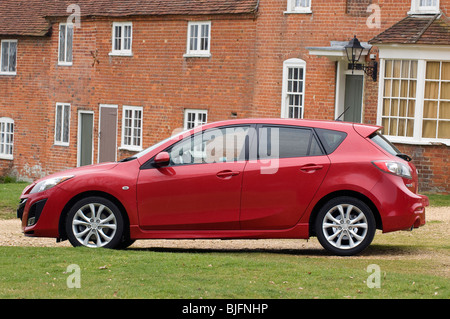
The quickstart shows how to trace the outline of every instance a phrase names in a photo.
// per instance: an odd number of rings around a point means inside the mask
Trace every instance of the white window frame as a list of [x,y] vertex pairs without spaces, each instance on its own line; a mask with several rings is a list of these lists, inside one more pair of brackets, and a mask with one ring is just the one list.
[[[207,110],[195,109],[185,109],[184,116],[184,128],[185,130],[193,128],[197,126],[206,124],[208,119],[208,112]],[[189,114],[194,115],[193,127],[189,127],[189,124],[193,122],[189,120]],[[203,121],[200,120],[201,116],[205,116],[207,120]]]
[[384,88],[385,60],[418,60],[417,73],[416,96],[414,123],[414,128],[413,137],[392,136],[385,135],[391,142],[397,143],[417,145],[428,145],[436,143],[444,144],[450,146],[450,139],[434,138],[422,138],[423,124],[423,116],[426,70],[426,66],[427,62],[438,62],[436,61],[450,62],[448,54],[450,48],[446,47],[431,46],[419,46],[409,47],[387,46],[379,45],[380,66],[379,77],[378,107],[377,114],[377,125],[382,125],[383,100]]
[[289,102],[288,102],[290,94],[289,89],[289,81],[288,77],[290,68],[299,68],[303,69],[302,89],[301,93],[296,94],[301,96],[302,101],[300,109],[301,111],[301,119],[304,118],[305,104],[305,91],[306,69],[306,61],[301,59],[293,58],[284,61],[283,66],[283,74],[282,93],[281,114],[281,118],[289,118]]
[[[71,105],[68,103],[56,103],[55,112],[55,126],[54,143],[55,145],[64,146],[69,146],[70,144],[70,131],[71,109]],[[67,140],[64,139],[64,130],[66,124],[67,126]],[[61,108],[61,118],[58,119],[58,108]],[[60,131],[58,135],[58,133],[57,126],[59,122],[60,127]],[[67,124],[65,120],[67,115]],[[65,107],[68,106],[68,109]],[[68,110],[67,112],[65,111]]]
[[[143,151],[143,107],[133,106],[125,106],[124,104],[122,112],[122,124],[121,141],[121,145],[120,149],[132,151]],[[126,111],[132,111],[131,124],[130,128],[131,130],[131,136],[130,134],[131,143],[126,143],[126,138],[125,134],[126,126]],[[137,128],[135,126],[136,116],[136,112],[141,112],[140,121],[140,125],[139,136],[134,135]],[[139,144],[134,143],[135,138],[139,138]]]
[[311,4],[312,0],[287,0],[287,10],[283,13],[287,14],[294,13],[304,14],[308,14],[312,13]]
[[[127,56],[132,56],[133,30],[133,26],[132,22],[113,22],[112,31],[112,47],[111,51],[108,55]],[[125,39],[125,27],[129,27],[131,28],[130,39],[129,38],[130,44],[130,48],[128,49],[124,49]],[[118,49],[115,48],[116,30],[117,26],[121,28],[120,43],[120,48]]]
[[[13,160],[14,146],[14,121],[12,118],[4,117],[0,117],[0,159]],[[8,148],[8,151],[5,150]]]
[[[438,0],[411,0],[411,10],[407,13],[410,14],[436,14],[440,13],[440,1]],[[436,1],[435,5],[421,5],[421,1]]]
[[[4,39],[6,40],[1,40],[0,47],[0,75],[15,75],[17,74],[17,70],[18,44],[18,40],[14,39]],[[8,54],[8,71],[2,71],[3,69],[3,47],[4,43],[16,43],[16,56],[14,68],[14,71],[9,71],[10,67],[9,62],[10,64],[10,57]]]
[[[63,66],[72,66],[73,62],[73,43],[74,29],[74,25],[71,23],[60,23],[59,26],[58,48],[58,65]],[[70,62],[68,58],[67,46],[68,42],[68,38],[67,36],[69,28],[72,30],[72,52],[70,52]],[[64,47],[61,47],[61,27],[65,25],[65,30]],[[62,60],[60,59],[61,55],[61,50],[64,50],[64,59]]]
[[[211,47],[211,21],[189,21],[188,24],[187,34],[186,53],[183,57],[211,57],[210,49]],[[208,45],[207,49],[200,49],[202,36],[202,29],[204,26],[208,26],[208,32],[207,37],[208,41]],[[191,30],[193,26],[198,26],[198,33],[195,38],[196,44],[197,44],[195,48],[191,49]]]

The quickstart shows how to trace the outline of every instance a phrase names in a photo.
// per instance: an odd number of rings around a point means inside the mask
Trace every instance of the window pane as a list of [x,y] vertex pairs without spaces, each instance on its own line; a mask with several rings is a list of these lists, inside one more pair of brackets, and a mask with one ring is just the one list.
[[440,69],[440,62],[427,62],[426,73],[426,79],[439,79]]
[[124,26],[124,50],[131,50],[131,31],[132,27],[130,26]]
[[438,138],[450,139],[450,121],[440,121],[439,123]]
[[65,41],[66,35],[66,25],[60,25],[59,34],[59,60],[60,62],[64,62],[65,61],[66,43],[66,39]]
[[69,128],[70,110],[70,106],[68,105],[64,105],[64,114],[63,133],[63,142],[68,143],[69,141]]
[[278,127],[263,127],[259,133],[259,157],[264,158],[268,156],[275,157],[284,158],[301,157],[315,155],[323,155],[313,135],[311,130],[294,128]]
[[72,62],[72,55],[73,37],[73,26],[67,26],[67,39],[66,43],[67,43],[66,53],[66,57],[65,62]]
[[201,40],[201,45],[200,50],[208,50],[209,48],[209,25],[202,25],[201,31],[202,29]]
[[9,51],[9,67],[8,71],[11,72],[15,72],[16,70],[16,65],[17,47],[17,42],[13,41],[15,42],[10,42]]
[[436,138],[436,135],[437,121],[424,120],[423,123],[423,132],[422,134],[424,138]]
[[122,36],[122,27],[120,26],[115,26],[115,33],[114,46],[114,50],[121,50],[122,46],[121,42]]
[[190,30],[190,50],[197,50],[198,36],[198,25],[191,25]]
[[442,62],[441,79],[446,81],[450,81],[450,62]]
[[56,121],[55,134],[55,141],[61,142],[61,132],[62,114],[62,105],[57,105],[56,108],[56,116],[55,123]]
[[441,99],[445,99],[450,100],[450,82],[442,82],[441,85]]

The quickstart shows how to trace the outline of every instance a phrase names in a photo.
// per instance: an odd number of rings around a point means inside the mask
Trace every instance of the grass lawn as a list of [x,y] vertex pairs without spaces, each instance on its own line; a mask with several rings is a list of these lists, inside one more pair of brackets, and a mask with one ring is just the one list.
[[[1,298],[153,298],[161,299],[184,298],[192,299],[241,298],[265,298],[269,299],[290,298],[343,298],[362,298],[366,299],[379,298],[450,298],[450,279],[426,271],[430,266],[430,260],[390,260],[363,258],[338,258],[326,256],[305,256],[296,252],[273,253],[256,251],[230,252],[179,250],[130,249],[125,251],[97,250],[82,248],[46,248],[0,247],[0,294]],[[372,264],[377,264],[381,269],[380,288],[368,288],[367,281],[372,282],[367,267]],[[79,267],[80,289],[67,287],[67,279],[71,280],[72,271],[67,272],[67,267],[74,264]]]

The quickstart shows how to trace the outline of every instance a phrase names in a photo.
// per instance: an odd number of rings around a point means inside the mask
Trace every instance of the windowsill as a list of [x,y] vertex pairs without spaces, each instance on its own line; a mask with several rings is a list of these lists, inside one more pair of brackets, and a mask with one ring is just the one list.
[[408,15],[412,15],[431,14],[439,14],[442,12],[438,9],[424,9],[422,10],[412,10],[407,13]]
[[74,64],[71,62],[58,62],[58,66],[71,66]]
[[13,160],[13,155],[0,155],[0,160]]
[[109,53],[109,56],[125,56],[132,57],[133,55],[133,53],[131,52],[114,51],[113,51]]
[[285,14],[311,14],[313,13],[311,9],[309,8],[304,8],[306,9],[286,11],[282,12]]
[[182,56],[185,58],[210,58],[212,56],[211,53],[187,53]]
[[126,146],[123,146],[119,147],[119,151],[120,150],[135,152],[139,152],[143,150],[143,148],[141,147]]
[[430,145],[445,145],[450,146],[450,140],[448,139],[422,139],[418,140],[416,139],[408,138],[393,136],[384,135],[390,142],[399,144],[416,145],[425,145],[423,146]]
[[55,142],[54,145],[55,146],[59,146],[68,147],[71,145],[68,143]]
[[18,74],[15,72],[0,72],[0,76],[15,76]]

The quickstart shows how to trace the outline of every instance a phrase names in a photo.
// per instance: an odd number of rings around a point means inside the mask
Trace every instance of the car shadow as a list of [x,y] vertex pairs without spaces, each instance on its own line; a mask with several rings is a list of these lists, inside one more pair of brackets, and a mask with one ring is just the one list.
[[[340,257],[332,254],[321,248],[300,248],[296,249],[286,248],[209,248],[187,247],[161,247],[130,247],[126,250],[137,251],[159,252],[170,253],[199,254],[219,253],[230,254],[228,253],[243,254],[256,254],[260,253],[277,254],[309,257],[307,256],[346,258],[350,258],[348,257]],[[360,254],[350,257],[363,258],[396,257],[409,256],[418,254],[417,248],[407,246],[385,245],[371,245]]]

